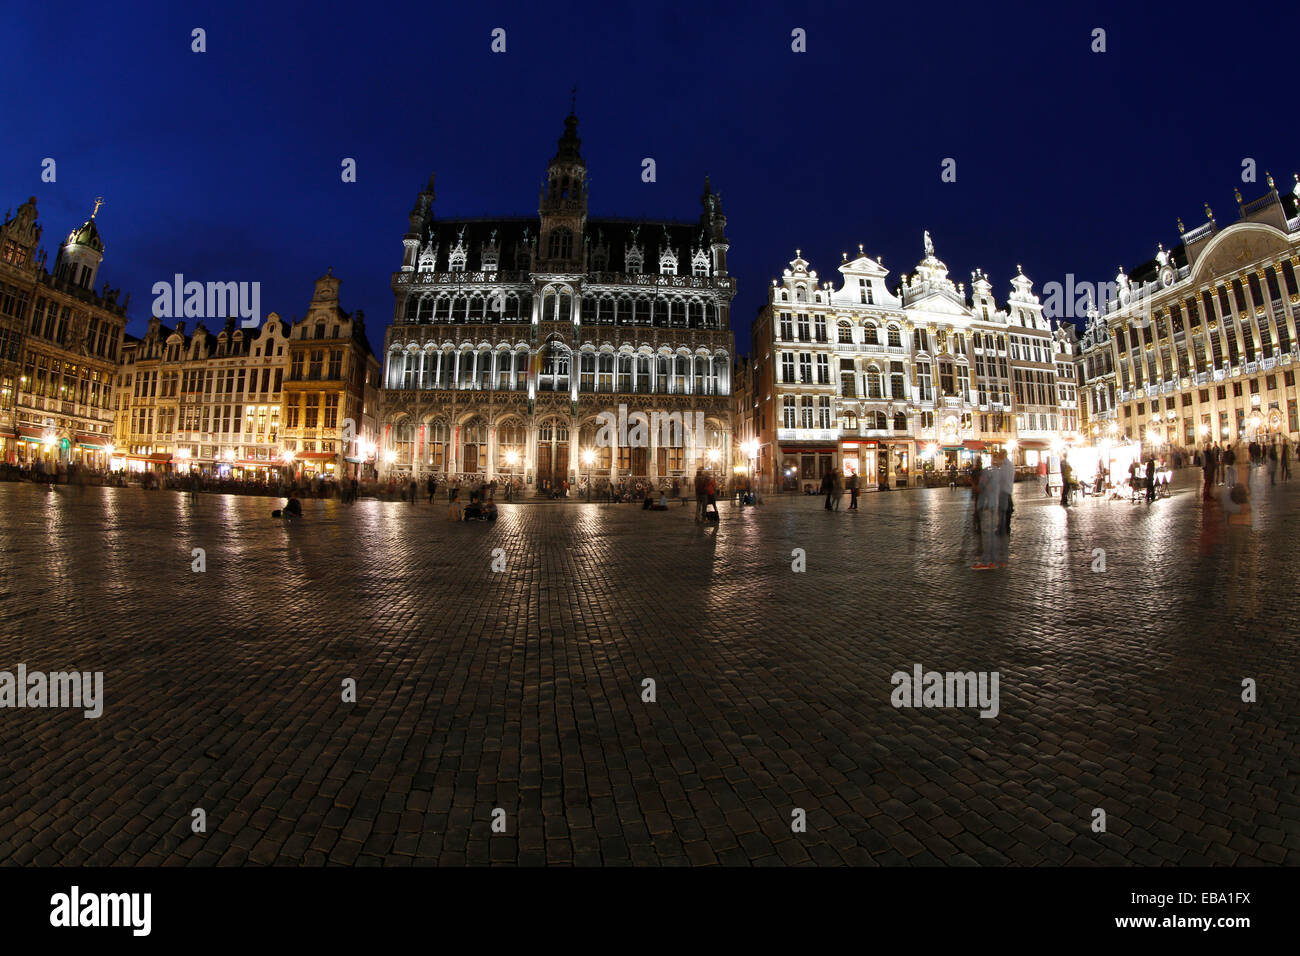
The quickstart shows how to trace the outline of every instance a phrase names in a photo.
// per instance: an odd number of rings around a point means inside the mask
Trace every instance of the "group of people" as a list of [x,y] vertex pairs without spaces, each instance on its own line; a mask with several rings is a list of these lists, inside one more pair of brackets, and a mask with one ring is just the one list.
[[858,510],[858,502],[860,490],[860,479],[856,471],[850,469],[847,481],[840,471],[828,471],[824,474],[821,484],[821,492],[825,497],[824,509],[830,511],[836,511],[840,510],[842,499],[846,488],[850,495],[850,501],[849,510]]
[[1011,518],[1014,510],[1013,499],[1015,468],[1007,451],[1000,450],[995,452],[989,467],[984,467],[978,458],[972,472],[972,492],[975,508],[974,527],[981,540],[981,559],[972,566],[974,570],[989,570],[1007,567],[1008,545],[1011,529]]
[[[697,523],[709,521],[718,521],[720,517],[718,512],[717,501],[718,486],[716,478],[702,469],[697,469],[694,480],[694,488],[697,508],[695,519]],[[708,511],[711,506],[712,512]]]
[[[1214,497],[1216,485],[1225,485],[1229,490],[1238,483],[1237,463],[1241,456],[1237,448],[1230,445],[1221,447],[1216,443],[1197,453],[1198,463],[1202,469],[1204,478],[1203,495],[1207,498]],[[1245,457],[1251,467],[1267,467],[1271,484],[1276,484],[1279,472],[1283,481],[1289,481],[1291,470],[1291,447],[1287,439],[1275,440],[1267,445],[1252,440],[1245,448]]]

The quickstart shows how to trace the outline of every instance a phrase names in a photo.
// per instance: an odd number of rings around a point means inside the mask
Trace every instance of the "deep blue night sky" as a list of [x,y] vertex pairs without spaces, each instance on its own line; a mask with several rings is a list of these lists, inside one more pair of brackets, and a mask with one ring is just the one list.
[[[799,248],[824,278],[835,278],[842,249],[883,255],[892,284],[921,258],[921,231],[928,228],[957,282],[983,267],[1003,300],[1018,262],[1036,284],[1076,277],[1101,282],[1177,243],[1176,217],[1195,227],[1208,200],[1222,225],[1234,218],[1233,185],[1249,199],[1262,193],[1265,168],[1288,190],[1300,159],[1289,65],[1294,63],[1298,19],[1282,5],[1254,6],[1027,4],[676,5],[352,3],[298,5],[269,1],[256,4],[22,4],[0,11],[6,149],[0,152],[0,208],[36,196],[52,265],[58,241],[106,197],[98,221],[107,249],[100,277],[132,294],[130,331],[139,334],[147,322],[153,283],[181,272],[191,279],[261,281],[263,310],[302,316],[315,279],[331,265],[342,280],[343,307],[365,309],[371,344],[378,348],[393,310],[389,276],[399,266],[407,213],[431,169],[437,170],[437,217],[536,213],[537,187],[560,134],[574,82],[594,215],[696,218],[705,172],[722,195],[740,290],[732,317],[740,351],[748,351],[750,324],[770,282]],[[342,158],[357,159],[358,183],[340,182]],[[1258,184],[1240,182],[1244,157],[1258,161]],[[1089,52],[1093,27],[1106,28],[1107,53]],[[507,53],[488,50],[494,27],[507,29]],[[190,52],[192,28],[207,30],[207,53]],[[657,160],[658,182],[641,182],[642,157]],[[39,180],[44,157],[57,160],[57,183]],[[791,52],[791,30],[806,29],[808,52]],[[957,160],[957,182],[939,180],[944,157]]]

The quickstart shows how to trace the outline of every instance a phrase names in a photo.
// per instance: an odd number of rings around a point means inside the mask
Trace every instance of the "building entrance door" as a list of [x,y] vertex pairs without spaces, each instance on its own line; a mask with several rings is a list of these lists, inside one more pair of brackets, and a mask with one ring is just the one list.
[[569,437],[567,425],[552,421],[540,425],[538,433],[537,460],[537,476],[539,487],[557,487],[568,478]]

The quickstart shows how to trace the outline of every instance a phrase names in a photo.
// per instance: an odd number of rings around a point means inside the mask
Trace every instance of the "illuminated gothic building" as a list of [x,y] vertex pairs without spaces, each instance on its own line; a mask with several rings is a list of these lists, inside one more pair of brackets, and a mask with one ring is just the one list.
[[[410,213],[401,269],[393,275],[395,319],[386,336],[382,410],[383,463],[387,474],[519,480],[536,488],[559,487],[564,481],[640,478],[655,482],[691,476],[698,465],[730,469],[732,336],[728,319],[736,282],[727,272],[728,243],[719,195],[705,181],[701,214],[696,222],[588,217],[587,167],[580,153],[576,116],[570,114],[546,172],[537,217],[439,220],[433,216],[433,177]],[[656,428],[638,428],[639,416],[659,416]],[[626,427],[600,428],[603,421],[627,423]]]
[[859,474],[864,487],[906,487],[916,484],[920,470],[965,464],[973,454],[1007,447],[1017,464],[1031,467],[1077,423],[1059,404],[1058,366],[1073,347],[1071,336],[1054,332],[1028,277],[1017,273],[1004,307],[995,303],[990,280],[981,272],[973,273],[970,298],[963,283],[952,283],[926,232],[923,260],[891,291],[881,260],[862,254],[841,263],[842,285],[821,281],[799,253],[769,291],[768,302],[754,322],[755,411],[759,445],[754,468],[760,486],[793,489],[817,484],[828,469]]
[[1300,307],[1300,179],[1291,194],[1279,194],[1270,175],[1266,194],[1248,202],[1236,191],[1238,219],[1221,227],[1206,204],[1207,221],[1189,231],[1178,221],[1182,241],[1170,251],[1160,246],[1154,259],[1126,275],[1122,268],[1116,278],[1114,296],[1090,311],[1081,342],[1084,410],[1088,433],[1143,442],[1148,455],[1166,447],[1300,439],[1296,370],[1300,357],[1295,314]]
[[119,302],[119,291],[104,283],[99,293],[93,288],[105,250],[93,214],[60,245],[53,271],[46,271],[44,251],[37,251],[42,232],[33,196],[0,226],[0,453],[7,462],[25,464],[36,460],[77,462],[96,468],[107,467],[112,423],[112,388],[125,326],[129,294]]

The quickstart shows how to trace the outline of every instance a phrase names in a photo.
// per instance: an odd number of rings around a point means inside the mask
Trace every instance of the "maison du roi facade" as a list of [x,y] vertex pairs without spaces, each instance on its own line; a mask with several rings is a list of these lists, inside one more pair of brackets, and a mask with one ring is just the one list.
[[996,303],[989,277],[973,272],[969,298],[964,285],[952,283],[926,232],[923,259],[895,291],[885,285],[888,272],[877,257],[843,255],[840,287],[821,280],[799,253],[768,291],[768,300],[753,324],[754,359],[744,371],[749,398],[736,412],[751,419],[736,428],[753,436],[737,453],[739,467],[752,471],[760,487],[794,489],[817,483],[828,470],[859,474],[864,487],[906,487],[916,484],[922,466],[944,468],[965,463],[974,454],[1008,448],[1018,464],[1033,466],[1061,439],[1075,436],[1079,428],[1076,393],[1077,339],[1071,323],[1052,324],[1023,272],[1015,276],[1005,305]]
[[294,324],[271,312],[259,327],[244,329],[231,318],[214,334],[200,322],[188,334],[183,321],[169,328],[155,316],[142,339],[126,335],[114,402],[114,466],[141,471],[189,471],[263,479],[283,472],[308,478],[318,475],[340,477],[373,476],[376,450],[379,364],[366,339],[362,313],[347,314],[339,305],[339,282],[331,273],[319,279],[306,316]]
[[1290,194],[1280,194],[1270,174],[1266,194],[1246,202],[1236,190],[1236,221],[1221,227],[1207,203],[1205,222],[1189,230],[1178,220],[1181,242],[1168,252],[1160,246],[1154,259],[1126,275],[1122,269],[1116,279],[1116,294],[1100,309],[1090,308],[1082,339],[1082,409],[1089,435],[1125,437],[1145,444],[1148,453],[1170,445],[1185,447],[1256,441],[1300,440],[1296,371],[1300,356],[1295,315],[1300,307],[1300,178]]
[[[433,177],[410,213],[401,268],[392,276],[395,316],[385,338],[381,432],[385,475],[519,480],[541,486],[591,479],[643,478],[652,481],[691,476],[697,467],[731,468],[731,377],[734,345],[729,323],[735,281],[727,272],[728,244],[720,198],[706,181],[697,222],[589,218],[587,168],[580,151],[576,116],[570,114],[546,172],[536,217],[438,221],[433,215]],[[621,407],[629,420],[658,413],[701,424],[688,435],[676,428],[654,430],[641,442],[634,427],[602,435],[600,415],[619,416]]]
[[46,267],[46,253],[38,248],[43,229],[37,220],[36,200],[33,196],[0,226],[0,459],[11,464],[29,465],[38,459],[76,461],[97,468],[107,467],[112,421],[113,382],[120,356],[129,295],[119,301],[119,292],[104,283],[98,292],[94,288],[105,249],[94,218],[98,208],[60,244],[52,273]]

